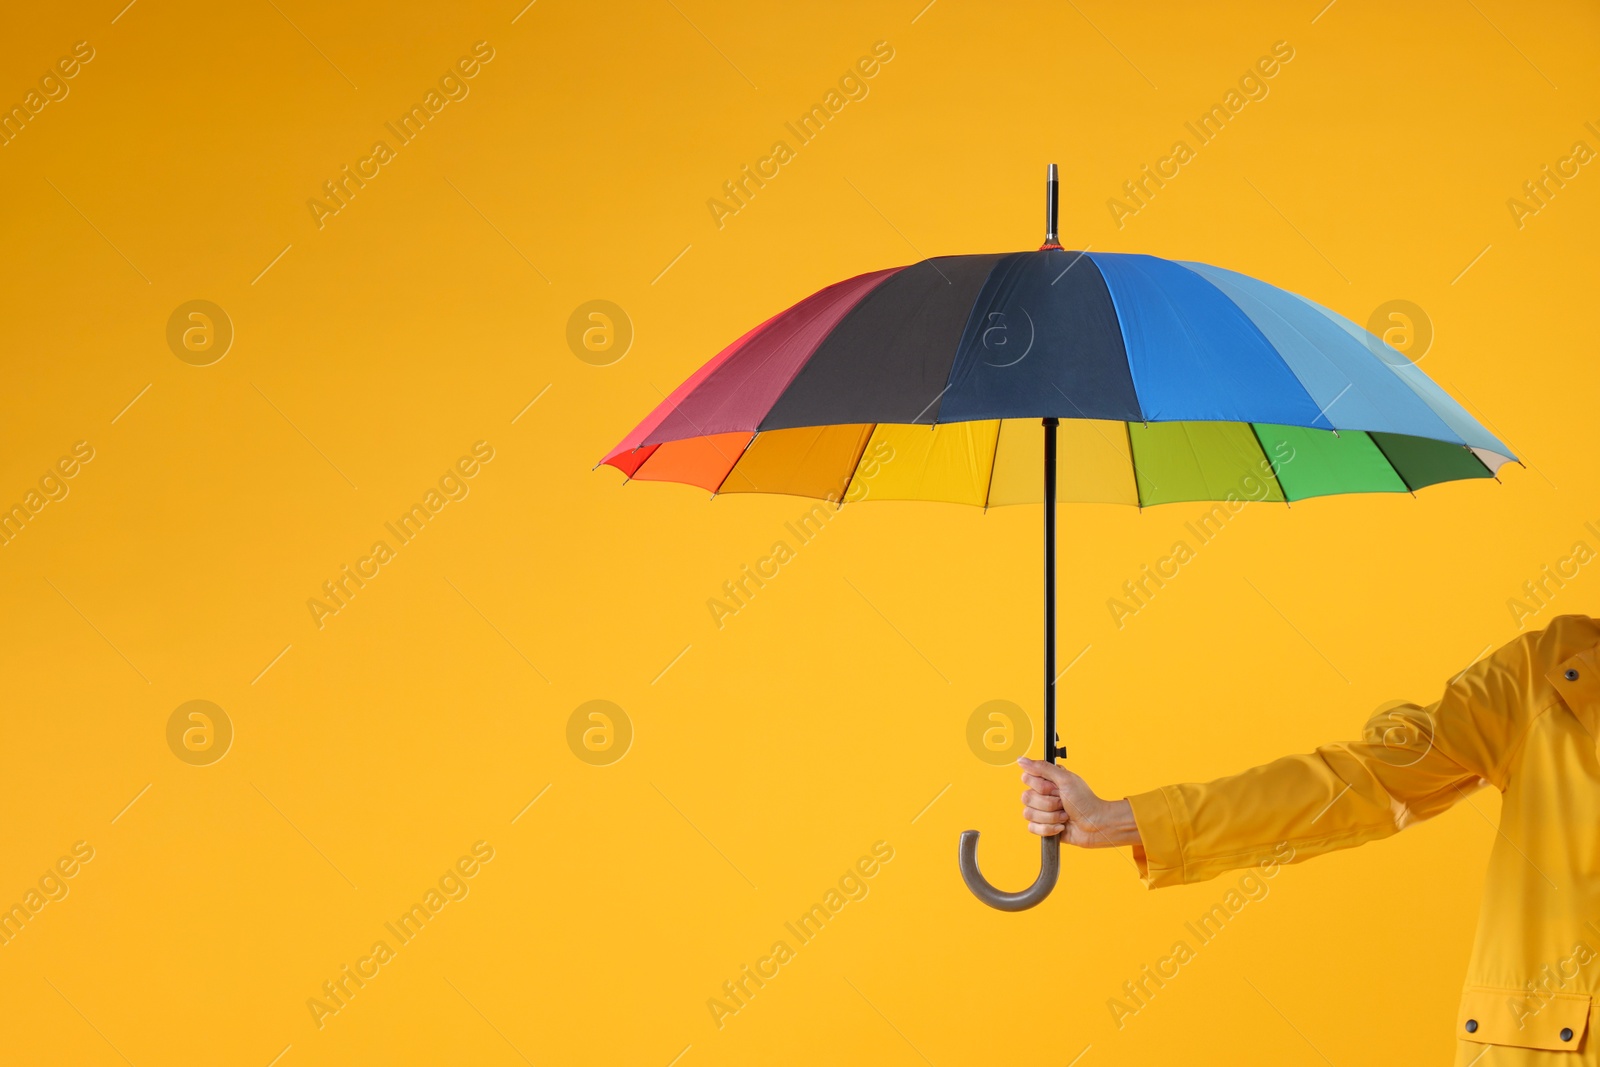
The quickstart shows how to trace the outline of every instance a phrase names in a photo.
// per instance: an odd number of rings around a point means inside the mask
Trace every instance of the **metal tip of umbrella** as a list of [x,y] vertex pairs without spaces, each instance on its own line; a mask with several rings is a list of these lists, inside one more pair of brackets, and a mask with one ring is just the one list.
[[1047,173],[1046,224],[1046,234],[1044,242],[1040,247],[1040,251],[1063,249],[1058,236],[1058,165],[1050,162]]

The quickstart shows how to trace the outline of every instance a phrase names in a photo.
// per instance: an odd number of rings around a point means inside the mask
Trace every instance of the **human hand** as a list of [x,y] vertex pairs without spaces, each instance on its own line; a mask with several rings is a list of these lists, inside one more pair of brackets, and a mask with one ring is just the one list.
[[1022,779],[1029,788],[1022,794],[1023,812],[1029,831],[1042,837],[1059,836],[1067,843],[1084,848],[1110,847],[1142,844],[1131,806],[1127,800],[1108,801],[1098,797],[1078,774],[1050,762],[1023,758],[1016,761],[1023,769]]

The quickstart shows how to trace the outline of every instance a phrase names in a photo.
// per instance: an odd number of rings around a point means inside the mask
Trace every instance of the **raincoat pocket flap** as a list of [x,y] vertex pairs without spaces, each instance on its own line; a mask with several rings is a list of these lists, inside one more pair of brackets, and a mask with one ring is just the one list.
[[1576,1052],[1582,1046],[1590,1014],[1591,998],[1589,994],[1559,993],[1532,993],[1522,990],[1477,986],[1467,988],[1463,996],[1457,1024],[1457,1037],[1467,1041],[1532,1049]]

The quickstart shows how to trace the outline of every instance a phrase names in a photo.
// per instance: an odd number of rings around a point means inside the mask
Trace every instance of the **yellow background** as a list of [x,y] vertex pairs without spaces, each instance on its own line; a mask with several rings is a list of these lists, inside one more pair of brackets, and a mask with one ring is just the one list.
[[[1302,293],[1362,323],[1385,300],[1415,301],[1437,330],[1422,366],[1527,460],[1493,482],[1248,509],[1119,631],[1104,603],[1183,534],[1199,505],[1064,510],[1061,646],[1064,736],[1074,767],[1110,796],[1221,773],[1350,734],[1383,699],[1432,699],[1448,676],[1517,631],[1506,602],[1598,520],[1592,323],[1600,178],[1589,165],[1519,230],[1505,202],[1600,123],[1593,7],[1505,3],[1073,4],[882,3],[768,6],[707,1],[370,4],[109,2],[14,9],[0,38],[0,101],[17,102],[80,39],[97,54],[1,155],[0,503],[16,502],[80,439],[96,456],[0,555],[5,692],[0,899],[12,902],[81,839],[96,855],[0,954],[4,1062],[192,1064],[816,1064],[1443,1062],[1499,801],[1488,794],[1386,843],[1287,870],[1121,1031],[1105,1005],[1224,894],[1231,880],[1148,894],[1123,851],[1068,854],[1055,896],[1023,916],[986,911],[955,873],[957,831],[982,828],[984,868],[1003,887],[1031,879],[1038,850],[1020,828],[1017,777],[968,751],[967,716],[990,699],[1039,710],[1040,511],[887,503],[846,509],[720,631],[705,602],[780,539],[802,502],[635,483],[590,466],[685,375],[750,326],[832,280],[930,255],[1036,247],[1044,164],[1061,163],[1063,243],[1210,261]],[[456,101],[320,230],[306,204],[480,39],[496,52]],[[480,439],[496,458],[321,630],[305,604]],[[1256,100],[1119,231],[1105,205],[1281,39],[1296,52]],[[705,1005],[880,839],[895,858],[720,1031]],[[321,1030],[306,1004],[480,839],[496,857]],[[705,204],[882,39],[895,58],[721,230]],[[637,334],[625,359],[597,368],[567,349],[567,316],[591,298],[625,307]],[[191,367],[166,346],[168,315],[194,298],[223,306],[237,334],[220,363]],[[625,708],[636,736],[621,762],[591,767],[566,747],[567,717],[592,698]],[[194,698],[223,707],[237,734],[220,762],[190,767],[167,748],[167,717]],[[1592,606],[1588,569],[1529,624]]]

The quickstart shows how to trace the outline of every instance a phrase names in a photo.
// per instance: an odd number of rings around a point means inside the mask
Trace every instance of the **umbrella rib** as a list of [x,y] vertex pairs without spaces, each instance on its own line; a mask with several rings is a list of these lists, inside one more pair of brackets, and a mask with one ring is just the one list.
[[1416,489],[1393,461],[1376,435],[1369,433],[1368,436],[1384,460],[1409,492],[1415,497]]
[[714,499],[721,489],[760,434],[760,430],[755,430],[742,449],[712,491],[711,497]]
[[863,442],[861,451],[857,453],[852,464],[843,489],[836,504],[836,508],[842,508],[846,502],[856,476],[859,472],[861,460],[876,433],[879,423],[876,422],[869,424],[869,428]]
[[1265,445],[1260,436],[1259,424],[1252,422],[1247,424],[1252,432],[1252,437],[1261,453],[1261,457],[1265,465],[1264,469],[1278,488],[1287,508],[1290,503],[1287,491],[1277,474],[1277,470],[1272,466],[1271,461],[1266,454]]
[[992,486],[995,469],[997,465],[1000,437],[1004,430],[1005,420],[997,420],[997,427],[995,444],[991,459],[991,463],[983,501],[983,509],[986,514],[992,493]]
[[1128,445],[1129,466],[1130,474],[1133,478],[1136,501],[1136,506],[1142,511],[1144,504],[1137,474],[1137,468],[1131,432],[1131,422],[1125,421],[1123,423]]
[[644,466],[650,463],[660,451],[660,445],[655,445],[649,455],[637,465],[634,470],[633,475],[630,476],[630,480],[638,478]]
[[845,502],[844,495],[848,488],[848,484],[866,451],[872,434],[875,430],[877,423],[872,424],[857,424],[869,427],[864,435],[859,436],[860,448],[853,455],[849,469],[849,475],[845,481],[845,489],[841,490],[835,505],[836,510],[841,509]]

